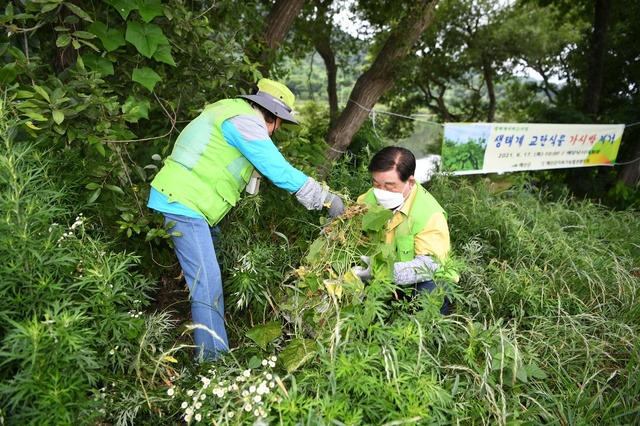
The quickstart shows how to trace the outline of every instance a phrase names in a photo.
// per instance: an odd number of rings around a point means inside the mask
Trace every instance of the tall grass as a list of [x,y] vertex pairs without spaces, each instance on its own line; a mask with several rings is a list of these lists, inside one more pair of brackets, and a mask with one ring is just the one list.
[[114,243],[101,238],[101,231],[83,211],[83,194],[78,191],[83,178],[79,159],[72,150],[57,153],[45,146],[45,141],[32,139],[22,130],[25,123],[12,118],[6,104],[0,102],[0,212],[0,337],[0,416],[9,424],[69,424],[92,423],[105,416],[103,397],[113,392],[110,384],[125,378],[123,387],[149,386],[154,359],[161,358],[162,338],[143,339],[159,327],[153,321],[156,316],[143,313],[150,301],[148,294],[152,283],[136,271],[140,258],[132,254],[114,250]]

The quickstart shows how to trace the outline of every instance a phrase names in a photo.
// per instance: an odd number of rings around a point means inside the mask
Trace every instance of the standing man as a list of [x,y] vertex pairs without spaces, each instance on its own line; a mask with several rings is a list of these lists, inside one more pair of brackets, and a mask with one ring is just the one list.
[[221,275],[215,252],[211,231],[238,201],[255,168],[277,186],[292,193],[309,210],[320,210],[325,205],[334,219],[344,212],[344,206],[341,198],[288,163],[271,140],[271,136],[279,129],[282,123],[299,124],[291,113],[295,95],[284,85],[268,79],[261,79],[254,94],[222,100],[206,106],[201,114],[187,125],[178,137],[172,152],[152,182],[148,207],[163,213],[166,223],[176,221],[172,232],[178,231],[182,236],[173,237],[174,248],[190,290],[192,317],[195,326],[194,337],[198,359],[212,360],[222,351],[228,351],[228,342],[224,321],[224,308]]
[[[413,294],[425,291],[432,292],[438,286],[431,277],[450,250],[450,238],[445,211],[431,194],[424,189],[414,178],[416,163],[415,156],[405,148],[389,146],[384,148],[373,157],[368,167],[374,187],[358,198],[358,202],[376,203],[394,212],[387,225],[386,243],[394,245],[396,252],[396,261],[394,265],[394,280],[397,285],[413,286]],[[371,278],[369,257],[362,257],[368,268],[358,267],[353,271],[362,279],[367,280]],[[449,314],[449,300],[446,296],[440,313]]]

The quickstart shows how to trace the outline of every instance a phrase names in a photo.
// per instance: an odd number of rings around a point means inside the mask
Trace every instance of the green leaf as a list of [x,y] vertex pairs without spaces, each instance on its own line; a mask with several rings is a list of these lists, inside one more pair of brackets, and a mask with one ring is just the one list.
[[34,84],[33,87],[34,90],[48,102],[50,102],[49,94],[48,94],[46,90],[36,84]]
[[0,85],[6,85],[12,82],[18,74],[20,74],[16,68],[16,63],[10,63],[3,66],[0,70]]
[[55,109],[56,110],[52,110],[52,114],[54,122],[58,124],[61,124],[64,120],[65,117],[63,112],[59,110]]
[[148,23],[155,17],[164,15],[163,9],[160,0],[137,0],[137,2],[139,13],[143,20]]
[[141,101],[136,100],[133,96],[129,96],[126,100],[122,106],[123,117],[127,122],[137,123],[140,118],[148,118],[148,112],[150,107],[150,103],[148,99]]
[[145,87],[150,91],[152,91],[156,83],[161,80],[161,77],[154,71],[150,67],[145,67],[141,69],[137,68],[133,70],[132,80],[141,84]]
[[85,188],[90,190],[94,190],[101,187],[98,183],[93,183],[93,182],[86,185]]
[[82,19],[86,21],[93,22],[93,21],[87,13],[75,4],[68,2],[63,2],[72,12]]
[[547,374],[541,369],[539,367],[536,363],[532,363],[525,366],[526,372],[527,372],[529,376],[542,380],[547,378]]
[[90,68],[91,70],[99,72],[103,76],[114,75],[114,68],[112,63],[107,58],[103,57],[99,57],[93,54],[83,54],[82,58],[86,66]]
[[152,55],[154,59],[160,62],[166,63],[173,66],[177,66],[171,54],[171,45],[158,45],[156,52]]
[[389,219],[393,216],[393,212],[387,209],[381,208],[382,209],[370,208],[368,212],[363,216],[362,223],[362,230],[369,230],[378,231],[384,228],[388,222]]
[[528,381],[528,377],[526,369],[524,366],[520,365],[517,369],[516,372],[516,376],[518,380],[524,383],[527,383]]
[[138,8],[138,5],[134,2],[129,1],[131,0],[103,0],[107,3],[111,5],[118,11],[121,16],[123,20],[126,20],[130,12]]
[[107,51],[113,51],[122,46],[126,45],[125,39],[123,33],[119,30],[115,28],[108,28],[104,23],[100,22],[93,22],[87,30],[98,37]]
[[99,196],[101,193],[101,188],[98,188],[93,191],[92,192],[88,198],[87,202],[89,203],[89,204],[94,202]]
[[293,339],[290,343],[279,355],[279,357],[282,361],[287,371],[290,373],[296,370],[306,362],[315,356],[317,351],[317,345],[315,341],[310,339]]
[[110,184],[106,184],[104,187],[107,189],[108,189],[113,192],[115,192],[119,194],[124,195],[124,191],[119,187],[115,185]]
[[132,43],[141,54],[148,58],[151,58],[159,45],[165,44],[169,44],[161,29],[157,26],[153,24],[147,24],[135,21],[127,23],[127,28],[125,36],[126,41]]
[[96,37],[96,35],[90,32],[86,31],[74,31],[73,34],[73,36],[83,39],[91,40],[92,39]]
[[59,47],[64,47],[71,43],[71,38],[70,34],[66,33],[64,33],[59,35],[56,41],[56,46]]
[[266,324],[260,324],[254,327],[247,331],[246,336],[252,340],[261,348],[266,351],[266,345],[278,338],[282,335],[282,330],[280,322],[276,321],[273,321]]
[[320,252],[324,247],[325,242],[324,238],[320,237],[315,240],[312,244],[309,249],[309,252],[306,257],[306,261],[312,264],[316,261],[319,256],[318,255]]

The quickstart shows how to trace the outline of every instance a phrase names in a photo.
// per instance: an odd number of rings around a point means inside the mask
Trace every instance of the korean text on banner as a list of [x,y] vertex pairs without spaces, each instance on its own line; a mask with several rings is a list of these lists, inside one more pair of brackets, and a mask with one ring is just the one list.
[[600,125],[501,123],[446,123],[444,131],[444,141],[442,153],[442,171],[457,174],[487,173],[594,166],[613,165],[615,161],[624,129],[624,124]]

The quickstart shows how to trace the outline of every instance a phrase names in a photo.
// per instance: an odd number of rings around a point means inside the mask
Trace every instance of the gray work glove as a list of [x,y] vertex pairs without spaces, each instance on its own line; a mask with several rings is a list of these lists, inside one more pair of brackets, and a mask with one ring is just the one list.
[[329,192],[328,187],[317,182],[313,178],[309,177],[299,190],[295,194],[295,195],[299,202],[305,206],[309,210],[320,210],[328,203],[329,212],[333,218],[337,217],[344,212],[344,204],[342,199],[336,194]]
[[332,218],[336,219],[335,218],[343,214],[345,209],[344,207],[344,203],[340,196],[334,193],[328,192],[326,197],[323,203],[330,203],[328,209],[329,212]]
[[366,268],[361,266],[355,266],[351,271],[363,281],[367,281],[372,278],[371,271],[370,258],[367,256],[361,256],[362,261],[368,266]]

